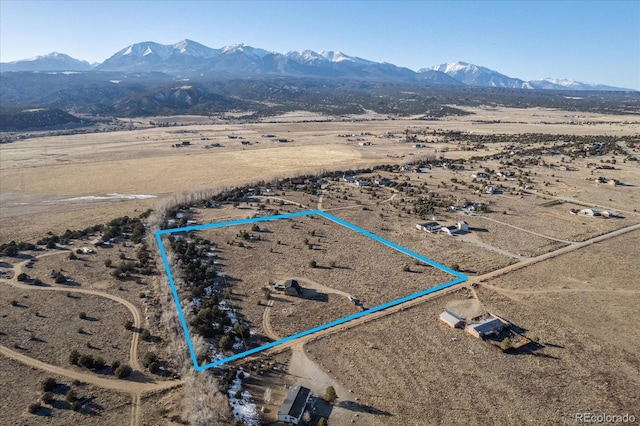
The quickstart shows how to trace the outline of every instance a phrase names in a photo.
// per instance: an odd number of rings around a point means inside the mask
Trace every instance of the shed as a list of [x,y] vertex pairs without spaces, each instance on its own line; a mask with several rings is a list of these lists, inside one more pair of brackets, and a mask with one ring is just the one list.
[[302,291],[302,290],[299,284],[296,280],[287,280],[284,284],[284,291],[286,295],[294,296],[298,296]]
[[463,328],[466,322],[461,318],[454,314],[449,311],[445,311],[440,314],[439,319],[446,324],[452,328]]
[[310,389],[300,386],[294,386],[290,388],[286,397],[278,412],[278,421],[280,421],[297,425],[300,421],[305,410],[308,401],[311,395]]

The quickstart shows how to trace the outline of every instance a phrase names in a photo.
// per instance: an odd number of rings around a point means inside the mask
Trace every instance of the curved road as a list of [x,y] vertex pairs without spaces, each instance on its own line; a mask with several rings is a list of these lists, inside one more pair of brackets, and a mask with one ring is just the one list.
[[[157,391],[174,388],[182,385],[182,381],[176,380],[157,382],[140,382],[133,380],[127,380],[109,379],[85,372],[56,366],[27,356],[0,345],[0,354],[35,368],[73,379],[92,384],[101,388],[130,393],[132,398],[131,425],[135,426],[141,424],[141,414],[140,407],[142,394]],[[24,271],[24,266],[32,260],[30,259],[14,265],[14,276],[9,280],[0,278],[0,281],[20,289],[31,291],[62,291],[70,293],[76,293],[87,294],[107,298],[123,305],[130,311],[133,317],[133,326],[137,328],[142,327],[141,314],[135,305],[123,298],[95,290],[76,288],[54,287],[44,287],[28,285],[19,282],[16,277]],[[129,364],[134,370],[142,371],[138,358],[138,351],[139,333],[133,332],[129,354]],[[64,249],[63,251],[48,252],[36,257],[40,258],[69,252]]]

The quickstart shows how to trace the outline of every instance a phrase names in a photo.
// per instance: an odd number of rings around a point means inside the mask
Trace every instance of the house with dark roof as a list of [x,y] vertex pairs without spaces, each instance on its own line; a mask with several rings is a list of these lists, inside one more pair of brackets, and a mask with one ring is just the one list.
[[290,388],[286,397],[278,412],[278,421],[297,425],[299,424],[304,412],[308,401],[311,395],[310,389],[300,386],[294,386]]
[[510,324],[506,321],[498,317],[491,316],[477,323],[466,325],[465,331],[475,337],[482,339],[490,335],[495,334],[499,334],[504,328],[509,326]]
[[287,280],[284,284],[284,291],[286,295],[295,296],[299,296],[302,292],[302,290],[299,284],[296,280]]

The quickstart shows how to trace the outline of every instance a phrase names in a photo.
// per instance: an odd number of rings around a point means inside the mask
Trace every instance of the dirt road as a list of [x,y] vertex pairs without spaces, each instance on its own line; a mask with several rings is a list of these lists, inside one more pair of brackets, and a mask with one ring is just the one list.
[[[135,370],[130,380],[109,379],[90,373],[65,368],[46,363],[0,345],[0,354],[38,369],[91,384],[102,388],[116,391],[130,393],[132,398],[131,410],[131,426],[138,426],[141,422],[141,396],[146,393],[174,388],[182,385],[182,381],[176,380],[157,382],[141,374],[143,370],[138,360],[138,349],[139,333],[133,332],[129,354],[129,365]],[[19,263],[14,266],[14,276],[9,280],[0,278],[0,282],[14,287],[29,291],[53,291],[86,294],[107,298],[123,305],[131,312],[133,319],[133,327],[141,328],[141,315],[137,307],[125,299],[120,297],[95,290],[87,289],[60,287],[42,287],[23,284],[17,280],[17,276],[24,271],[24,267],[31,259]],[[40,258],[69,253],[65,250],[48,252],[36,257]]]

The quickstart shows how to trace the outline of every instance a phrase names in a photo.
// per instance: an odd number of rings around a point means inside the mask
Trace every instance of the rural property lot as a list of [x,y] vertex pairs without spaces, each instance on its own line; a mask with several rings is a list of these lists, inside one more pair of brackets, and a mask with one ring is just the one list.
[[[215,247],[214,258],[224,285],[232,283],[232,296],[229,301],[239,321],[246,322],[261,335],[274,339],[290,336],[384,304],[388,305],[401,298],[421,292],[459,277],[442,269],[425,258],[420,259],[407,252],[400,252],[403,248],[394,249],[375,236],[368,235],[334,222],[337,218],[310,211],[299,217],[280,218],[274,217],[265,222],[245,221],[206,225],[197,233]],[[267,303],[263,291],[272,292],[274,283],[284,284],[287,279],[295,279],[303,287],[300,295],[274,294]],[[348,298],[353,296],[360,301],[356,304]],[[193,305],[198,306],[202,302],[194,300]],[[168,232],[179,232],[182,228]],[[192,312],[185,312],[188,318]],[[187,309],[193,309],[189,303]]]

